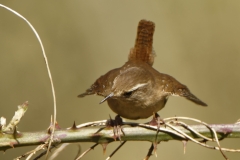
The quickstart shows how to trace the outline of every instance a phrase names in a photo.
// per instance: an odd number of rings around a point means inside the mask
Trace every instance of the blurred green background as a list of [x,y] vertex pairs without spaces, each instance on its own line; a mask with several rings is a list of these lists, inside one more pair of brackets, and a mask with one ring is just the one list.
[[[116,1],[106,0],[91,0],[85,1],[81,0],[63,1],[34,1],[30,0],[16,1],[0,0],[0,3],[8,6],[20,13],[30,21],[38,32],[43,42],[49,61],[57,96],[57,120],[62,129],[71,126],[74,120],[78,124],[90,121],[107,119],[109,114],[116,115],[108,108],[107,103],[101,105],[97,104],[103,97],[91,96],[81,99],[76,96],[83,92],[101,75],[114,68],[119,67],[125,63],[130,49],[134,44],[138,22],[143,18],[155,22],[154,46],[157,56],[155,60],[154,67],[161,72],[170,74],[181,82],[187,85],[194,94],[210,106],[206,108],[200,107],[182,98],[171,97],[166,106],[159,114],[164,118],[172,116],[187,116],[197,118],[208,123],[233,123],[239,118],[240,62],[240,1],[212,0],[183,0],[136,1],[120,0]],[[39,44],[29,26],[22,20],[3,8],[0,8],[0,104],[0,116],[6,117],[8,122],[12,117],[18,105],[27,100],[29,101],[29,109],[18,126],[19,131],[36,131],[46,129],[50,122],[50,117],[53,113],[53,103],[50,84]],[[162,142],[157,148],[158,158],[153,157],[150,159],[176,159],[181,160],[224,159],[219,152],[201,147],[192,143],[188,143],[185,156],[183,152],[182,143],[177,141]],[[150,146],[150,142],[128,142],[114,155],[113,160],[131,159],[143,159]],[[99,146],[85,156],[83,160],[94,159],[104,159],[120,144],[116,142],[109,145],[106,154],[102,155],[102,148]],[[5,153],[0,154],[0,159],[12,159],[28,151],[34,147],[10,149]],[[77,145],[73,144],[63,151],[57,159],[62,160],[74,158],[78,150]],[[239,148],[239,139],[223,140],[221,143],[223,147]],[[226,153],[230,159],[239,159],[240,153]],[[87,149],[93,143],[81,143],[82,150]],[[144,122],[148,120],[137,121]]]

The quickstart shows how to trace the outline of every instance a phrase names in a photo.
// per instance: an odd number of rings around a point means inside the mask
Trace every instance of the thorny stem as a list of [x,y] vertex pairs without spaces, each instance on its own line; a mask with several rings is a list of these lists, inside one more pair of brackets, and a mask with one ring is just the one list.
[[[114,136],[111,128],[106,128],[102,126],[94,126],[96,127],[91,127],[72,129],[57,129],[54,138],[59,140],[58,144],[59,143],[85,142],[105,143],[109,143],[114,141]],[[0,142],[0,150],[4,151],[10,148],[15,147],[30,146],[43,144],[51,135],[46,131],[40,131],[38,132],[17,132],[15,140],[12,132],[5,133],[1,133]],[[156,131],[157,127],[143,124],[138,124],[149,128],[151,129],[140,127],[123,126],[122,128],[125,134],[125,135],[121,137],[123,141],[148,141],[153,142],[155,141]],[[215,130],[219,139],[228,138],[240,138],[240,124],[220,124],[216,125],[208,125]],[[183,140],[185,136],[173,132],[173,130],[168,127],[160,127],[159,132],[157,137],[157,141],[164,141],[176,139],[179,140]],[[209,138],[213,138],[211,131],[206,127],[202,125],[190,125],[192,129],[196,131]],[[174,126],[187,135],[193,138],[201,138],[192,132],[180,126]],[[239,150],[226,150],[224,151],[236,152],[240,152]],[[97,131],[102,130],[99,132]]]
[[[232,138],[240,138],[240,123],[233,124],[229,124],[207,125],[202,123],[198,125],[181,126],[177,118],[173,119],[170,119],[165,123],[163,127],[158,128],[157,126],[153,126],[145,124],[140,124],[128,122],[124,122],[122,129],[125,134],[121,138],[122,141],[145,141],[156,142],[172,140],[186,140],[191,141],[200,145],[207,148],[223,151],[232,152],[240,152],[240,150],[236,149],[220,148],[220,145],[216,146],[211,146],[201,142],[195,139],[203,138],[205,142],[206,140],[215,138],[213,139],[219,143],[217,139]],[[113,131],[111,127],[106,127],[104,124],[105,121],[96,121],[100,123],[98,126],[96,122],[90,122],[80,125],[79,124],[80,128],[75,126],[65,129],[59,129],[55,130],[54,139],[58,140],[52,144],[70,143],[77,142],[93,142],[99,144],[106,144],[114,141],[114,135]],[[17,133],[0,131],[0,150],[5,151],[10,148],[13,148],[25,146],[42,145],[50,138],[51,134],[50,135],[46,129],[45,131],[35,132],[15,132]],[[156,136],[156,131],[159,130],[157,137]]]

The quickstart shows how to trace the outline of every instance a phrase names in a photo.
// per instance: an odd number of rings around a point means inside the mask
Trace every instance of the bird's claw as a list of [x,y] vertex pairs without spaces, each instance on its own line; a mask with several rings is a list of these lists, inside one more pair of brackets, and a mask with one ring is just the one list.
[[117,115],[114,120],[113,118],[112,120],[111,116],[110,119],[107,120],[106,125],[108,127],[113,127],[113,131],[114,137],[113,137],[115,141],[118,139],[121,141],[121,134],[124,134],[121,127],[123,124],[122,117],[121,119],[120,115]]

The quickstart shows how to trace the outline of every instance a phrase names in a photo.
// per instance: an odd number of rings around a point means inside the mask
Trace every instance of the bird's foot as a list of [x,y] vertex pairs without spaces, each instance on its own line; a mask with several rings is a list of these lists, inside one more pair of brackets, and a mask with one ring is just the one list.
[[113,129],[114,137],[113,137],[115,141],[118,139],[121,141],[121,134],[125,135],[124,134],[124,132],[123,132],[121,127],[123,124],[122,117],[121,119],[120,115],[118,115],[114,118],[116,119],[112,119],[110,116],[110,119],[107,120],[106,125],[108,127],[113,127]]
[[160,118],[159,114],[155,113],[153,113],[153,117],[151,121],[147,123],[150,125],[157,126],[159,130],[160,126],[160,125],[165,124],[164,120]]

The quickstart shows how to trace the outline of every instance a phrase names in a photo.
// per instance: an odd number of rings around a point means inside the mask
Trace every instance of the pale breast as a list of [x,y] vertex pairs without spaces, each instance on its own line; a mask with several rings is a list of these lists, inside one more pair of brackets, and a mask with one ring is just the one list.
[[165,105],[167,101],[167,99],[168,98],[157,101],[154,105],[150,106],[142,106],[137,103],[139,105],[136,105],[136,103],[129,101],[122,101],[118,99],[108,99],[107,101],[109,106],[112,110],[114,112],[124,118],[136,120],[137,119],[142,119],[147,118],[153,115],[153,113],[155,113],[162,109]]

